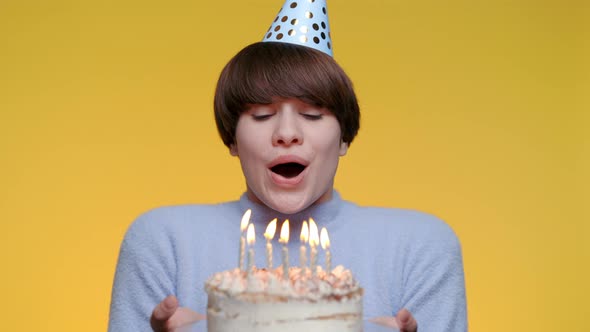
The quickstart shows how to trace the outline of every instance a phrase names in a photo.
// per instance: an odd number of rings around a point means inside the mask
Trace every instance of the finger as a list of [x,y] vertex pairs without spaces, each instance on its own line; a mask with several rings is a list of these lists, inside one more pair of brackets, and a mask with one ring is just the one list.
[[369,319],[370,322],[386,327],[393,328],[398,328],[398,325],[396,321],[395,317],[391,316],[379,316],[381,317],[377,317]]
[[173,315],[176,311],[178,307],[178,301],[174,295],[170,295],[157,305],[152,314],[150,321],[151,326],[154,331],[167,331],[168,321]]
[[198,313],[188,308],[184,307],[179,307],[176,311],[168,321],[169,326],[180,327],[195,323],[202,320],[206,319],[205,315]]
[[416,321],[409,311],[405,309],[401,309],[396,316],[396,320],[399,327],[400,332],[417,332],[417,323]]

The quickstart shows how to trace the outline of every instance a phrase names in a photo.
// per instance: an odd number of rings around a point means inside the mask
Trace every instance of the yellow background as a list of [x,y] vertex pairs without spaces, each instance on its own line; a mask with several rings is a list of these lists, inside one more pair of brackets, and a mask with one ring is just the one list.
[[[335,56],[355,82],[362,108],[362,129],[340,167],[336,186],[345,198],[364,204],[421,209],[443,217],[455,230],[463,244],[470,331],[586,331],[590,314],[588,274],[590,260],[588,214],[590,104],[589,6],[587,1],[445,1],[341,0],[328,2]],[[169,204],[218,202],[237,198],[245,188],[237,160],[231,157],[216,134],[212,113],[212,96],[216,79],[224,63],[244,45],[260,40],[283,2],[279,0],[223,1],[174,0],[64,1],[0,1],[0,187],[1,329],[8,331],[102,331],[106,330],[112,281],[120,242],[129,223],[146,209]]]

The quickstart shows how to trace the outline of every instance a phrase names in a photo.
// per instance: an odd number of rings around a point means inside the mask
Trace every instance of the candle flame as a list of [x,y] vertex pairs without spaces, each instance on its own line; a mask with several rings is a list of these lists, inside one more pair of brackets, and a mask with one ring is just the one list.
[[325,250],[330,248],[330,242],[327,230],[324,226],[321,230],[320,238],[322,249],[324,249]]
[[240,230],[242,232],[246,230],[248,226],[251,214],[251,209],[248,209],[244,214],[241,221]]
[[282,225],[281,227],[280,236],[279,242],[282,243],[287,244],[289,240],[289,220],[287,219]]
[[271,240],[274,236],[276,231],[277,219],[277,217],[270,222],[269,223],[264,234],[264,236],[267,240]]
[[302,230],[301,229],[300,239],[303,244],[308,242],[309,235],[309,231],[307,221],[303,221]]
[[255,233],[254,226],[253,224],[249,224],[247,230],[247,241],[248,245],[253,245],[255,242]]
[[312,218],[309,218],[309,232],[310,230],[309,238],[309,242],[310,246],[315,247],[319,244],[319,237],[318,230],[317,226],[315,222]]

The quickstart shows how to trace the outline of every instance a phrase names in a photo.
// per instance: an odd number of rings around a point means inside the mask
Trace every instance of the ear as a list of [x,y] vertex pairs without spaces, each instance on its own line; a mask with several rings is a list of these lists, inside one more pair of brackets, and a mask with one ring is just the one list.
[[342,156],[346,155],[349,145],[349,144],[345,142],[341,142],[340,145],[339,155]]
[[235,144],[231,144],[229,148],[230,155],[235,157],[238,156],[238,152],[237,148]]

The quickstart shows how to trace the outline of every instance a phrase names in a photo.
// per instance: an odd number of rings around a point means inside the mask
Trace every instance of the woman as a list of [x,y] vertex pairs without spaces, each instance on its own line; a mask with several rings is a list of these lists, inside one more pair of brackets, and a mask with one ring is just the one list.
[[[140,216],[129,229],[122,244],[113,291],[109,331],[143,331],[151,328],[162,332],[202,318],[208,300],[202,286],[209,275],[236,267],[239,238],[239,221],[245,209],[252,208],[252,218],[259,240],[267,223],[274,218],[291,220],[291,234],[298,234],[303,220],[313,217],[320,227],[327,227],[330,232],[334,261],[351,269],[365,290],[364,301],[364,317],[390,324],[395,320],[401,331],[416,331],[418,321],[421,331],[466,331],[466,316],[463,269],[459,242],[450,228],[435,217],[415,211],[361,207],[341,199],[332,186],[339,159],[346,153],[359,128],[359,108],[351,82],[333,58],[312,48],[285,43],[264,42],[252,44],[238,53],[222,71],[215,94],[215,117],[221,137],[232,155],[239,158],[246,182],[246,192],[239,201],[215,205],[195,205],[160,208]],[[289,241],[290,252],[297,253],[298,241]],[[255,251],[264,252],[264,241],[257,241]],[[264,266],[263,255],[258,255],[256,265]]]

